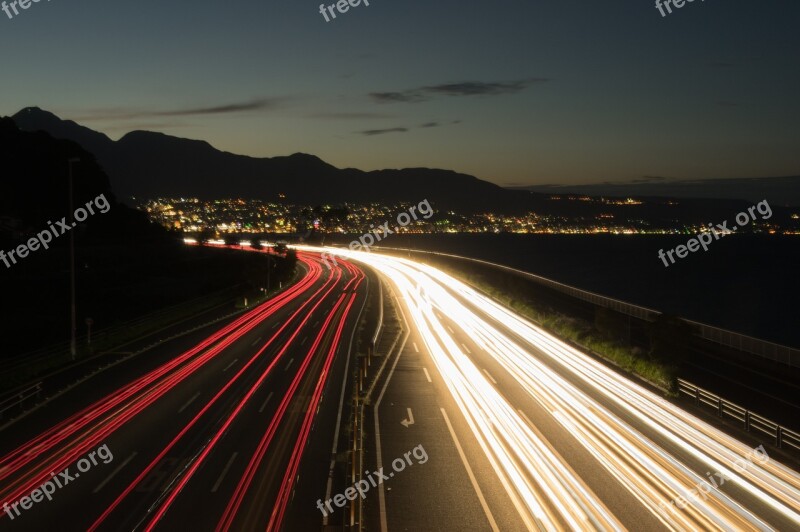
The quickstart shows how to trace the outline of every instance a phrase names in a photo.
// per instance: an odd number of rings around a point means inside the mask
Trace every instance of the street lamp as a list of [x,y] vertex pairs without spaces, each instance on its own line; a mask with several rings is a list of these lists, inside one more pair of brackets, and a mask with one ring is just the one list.
[[[70,286],[71,308],[71,331],[70,350],[72,361],[76,359],[76,293],[75,286],[75,234],[74,231],[70,233]],[[75,226],[73,203],[73,164],[81,161],[79,158],[71,158],[68,160],[69,174],[69,189],[68,193],[69,201],[69,214],[72,228]]]

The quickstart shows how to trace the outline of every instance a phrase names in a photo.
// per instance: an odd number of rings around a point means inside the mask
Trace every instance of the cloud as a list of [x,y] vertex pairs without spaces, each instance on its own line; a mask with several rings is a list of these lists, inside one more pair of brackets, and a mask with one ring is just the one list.
[[[658,176],[647,175],[637,178],[633,179],[628,182],[633,183],[646,183],[663,182],[672,181],[675,179],[670,177]],[[623,182],[619,183],[614,184],[625,184],[624,180]]]
[[427,101],[437,96],[457,97],[466,96],[493,96],[517,93],[535,84],[551,81],[547,78],[531,78],[527,79],[508,82],[476,82],[472,81],[442,84],[394,92],[374,92],[368,95],[378,103],[418,103]]
[[197,127],[197,125],[178,122],[136,122],[134,123],[129,123],[114,125],[103,127],[103,131],[123,131],[127,132],[135,130],[145,130],[152,131],[177,128],[193,127]]
[[395,103],[399,102],[410,103],[416,103],[425,101],[426,99],[422,93],[418,90],[411,90],[403,92],[394,92],[374,93],[370,93],[370,97],[380,103]]
[[544,78],[534,78],[532,79],[503,83],[498,83],[466,82],[440,85],[424,88],[429,92],[453,96],[494,95],[520,92],[529,86],[535,83],[539,83],[549,81]]
[[385,134],[390,133],[404,133],[408,131],[408,129],[404,127],[393,127],[395,128],[377,129],[368,130],[357,132],[366,136],[372,136]]
[[442,127],[450,125],[454,125],[461,124],[462,120],[458,119],[447,122],[432,121],[419,125],[418,128],[427,128]]
[[319,113],[308,116],[312,118],[329,119],[352,120],[369,119],[382,119],[395,118],[396,115],[382,113],[362,112],[328,112],[324,113]]
[[[389,133],[405,133],[414,128],[402,127],[396,127],[361,131],[355,132],[362,135],[371,136]],[[456,120],[444,123],[436,121],[427,122],[415,127],[415,129],[426,129],[446,126],[452,124],[458,124],[462,122],[461,120]]]
[[221,114],[260,110],[275,107],[277,102],[275,99],[269,99],[263,98],[250,101],[209,107],[199,107],[166,111],[154,112],[152,116],[187,116],[198,115]]
[[260,98],[254,100],[216,105],[163,110],[152,110],[120,108],[89,110],[87,115],[72,118],[77,121],[107,120],[111,119],[118,120],[130,120],[157,117],[173,117],[230,114],[235,113],[277,108],[283,100],[279,98]]

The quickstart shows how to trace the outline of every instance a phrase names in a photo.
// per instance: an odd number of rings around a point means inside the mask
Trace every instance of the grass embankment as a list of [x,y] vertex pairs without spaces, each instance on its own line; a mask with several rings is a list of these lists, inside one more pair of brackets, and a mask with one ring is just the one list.
[[[110,279],[108,285],[103,285],[107,295],[98,292],[95,304],[102,303],[102,309],[92,313],[96,317],[89,346],[86,324],[79,320],[75,362],[71,357],[68,342],[45,344],[46,334],[35,335],[23,329],[24,324],[18,324],[17,329],[22,331],[25,338],[38,338],[45,347],[35,351],[6,358],[0,377],[6,389],[27,383],[49,372],[112,350],[126,351],[125,345],[136,340],[150,338],[158,340],[157,332],[186,322],[186,330],[193,327],[192,318],[209,311],[209,318],[243,309],[245,297],[249,308],[272,296],[280,282],[287,286],[293,283],[297,276],[295,261],[277,256],[226,250],[194,248],[180,251],[180,258],[188,256],[189,260],[183,260],[178,267],[168,263],[175,272],[162,272],[160,277],[143,275],[130,287],[123,284],[129,277],[121,276],[121,281]],[[266,297],[262,289],[265,284],[265,272],[267,267],[272,268],[271,291]],[[37,306],[27,309],[31,315],[40,312]],[[173,305],[159,304],[160,300],[173,300]],[[1,329],[10,330],[14,323],[5,323]],[[202,296],[189,298],[182,296],[193,292]],[[178,289],[170,291],[165,285],[176,285]],[[38,285],[28,281],[26,287],[34,287]],[[67,307],[67,300],[58,306]]]
[[[105,330],[93,334],[92,342],[89,346],[86,337],[79,338],[76,353],[76,360],[72,360],[68,346],[56,348],[49,352],[42,352],[42,356],[34,356],[33,360],[21,362],[16,367],[12,366],[3,371],[3,379],[9,388],[27,383],[49,372],[112,350],[124,351],[124,346],[129,343],[155,334],[162,329],[178,325],[202,313],[219,309],[220,314],[227,310],[231,312],[244,309],[243,296],[231,290],[225,291],[200,298],[153,313],[129,322],[124,322]],[[274,295],[275,290],[266,297],[262,293],[254,292],[246,295],[249,309]]]
[[[231,311],[234,307],[234,299],[232,293],[226,292],[198,298],[181,305],[177,305],[130,322],[125,322],[111,328],[93,333],[92,344],[88,345],[86,337],[79,338],[76,351],[76,361],[80,361],[102,352],[107,351],[162,329],[181,322],[199,313],[230,303]],[[33,360],[23,361],[18,368],[10,367],[4,374],[4,380],[11,386],[23,384],[51,370],[67,365],[72,362],[68,345],[54,347],[50,352],[42,351],[42,356],[33,356]]]
[[514,295],[499,289],[485,281],[481,276],[457,271],[450,268],[442,268],[450,274],[484,293],[524,317],[532,321],[550,333],[572,343],[577,347],[611,361],[620,368],[674,394],[676,379],[676,367],[652,358],[640,348],[609,339],[596,329],[595,325],[583,319],[571,317],[548,308],[538,308],[529,302],[521,301],[518,295]]

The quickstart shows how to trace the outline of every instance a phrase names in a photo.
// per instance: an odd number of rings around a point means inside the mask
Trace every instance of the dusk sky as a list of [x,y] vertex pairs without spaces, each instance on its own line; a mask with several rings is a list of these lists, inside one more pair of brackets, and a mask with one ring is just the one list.
[[0,115],[10,115],[27,106],[37,106],[117,138],[130,130],[145,129],[208,141],[217,148],[257,157],[309,152],[337,166],[365,169],[423,166],[455,169],[504,185],[625,181],[652,175],[679,179],[800,175],[800,3],[793,1],[698,0],[662,17],[652,1],[465,1],[372,0],[327,23],[319,12],[320,1],[161,1],[41,0],[11,19],[0,11]]

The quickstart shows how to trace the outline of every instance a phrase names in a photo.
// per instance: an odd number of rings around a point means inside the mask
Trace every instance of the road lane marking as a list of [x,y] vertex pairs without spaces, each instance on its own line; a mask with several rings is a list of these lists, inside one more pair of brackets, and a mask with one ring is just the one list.
[[429,383],[432,382],[430,375],[426,367],[424,367],[422,368]]
[[405,426],[407,428],[411,425],[415,424],[415,422],[411,408],[407,408],[408,417],[402,421],[401,420],[401,424]]
[[261,336],[259,337],[251,344],[251,346],[255,346],[262,338]]
[[276,322],[272,327],[272,329],[275,329],[280,323],[281,322]]
[[309,336],[305,336],[301,342],[300,346],[304,345],[308,337]]
[[493,531],[499,532],[499,529],[485,499],[475,477],[475,476],[468,462],[464,452],[444,408],[440,408],[452,438],[455,444],[460,457],[467,471],[469,477]]
[[451,334],[455,334],[455,331],[448,325],[447,324],[447,329],[449,330]]
[[[326,488],[326,500],[330,499],[332,490],[333,482],[334,470],[336,462],[335,457],[337,456],[339,437],[339,432],[342,421],[342,416],[348,372],[352,351],[353,343],[357,327],[353,327],[349,343],[348,348],[339,400],[339,404],[332,445],[331,460]],[[368,298],[364,297],[356,322],[359,322],[364,310]],[[328,513],[323,518],[323,526],[328,526]],[[369,289],[369,277],[366,277],[367,292]]]
[[497,385],[497,381],[492,377],[486,369],[482,370],[493,384]]
[[261,413],[262,413],[266,406],[269,401],[273,395],[274,392],[270,392],[270,393],[264,402],[261,406],[258,412]]
[[419,353],[420,352],[416,343],[414,342],[412,342],[412,344],[414,348],[415,352]]
[[231,457],[227,463],[220,476],[212,488],[211,493],[215,493],[217,491],[230,468],[233,462],[237,456],[239,452],[234,452]]
[[178,413],[182,413],[200,394],[200,392],[197,392],[194,396],[187,401],[178,411]]
[[[382,399],[387,389],[397,365],[402,355],[405,345],[410,334],[410,329],[408,329],[402,344],[399,349],[395,360],[384,383],[376,403],[373,411],[375,428],[376,456],[377,464],[379,468],[383,468],[380,433],[379,410]],[[383,532],[388,532],[385,496],[383,483],[379,483],[379,507],[381,530]],[[408,324],[407,320],[401,306],[398,306],[404,322]]]
[[463,343],[462,342],[462,347],[463,347],[467,354],[472,354],[471,350]]
[[125,461],[112,471],[110,475],[94,489],[92,493],[95,494],[97,493],[120,471],[138,454],[135,452],[125,460]]
[[531,427],[534,427],[534,424],[532,422],[524,412],[520,409],[518,409],[519,414],[520,414]]
[[288,371],[293,362],[294,359],[292,358],[287,365],[285,369],[285,371]]
[[231,367],[238,362],[238,358],[233,361],[227,366],[223,369],[223,372],[226,372]]

